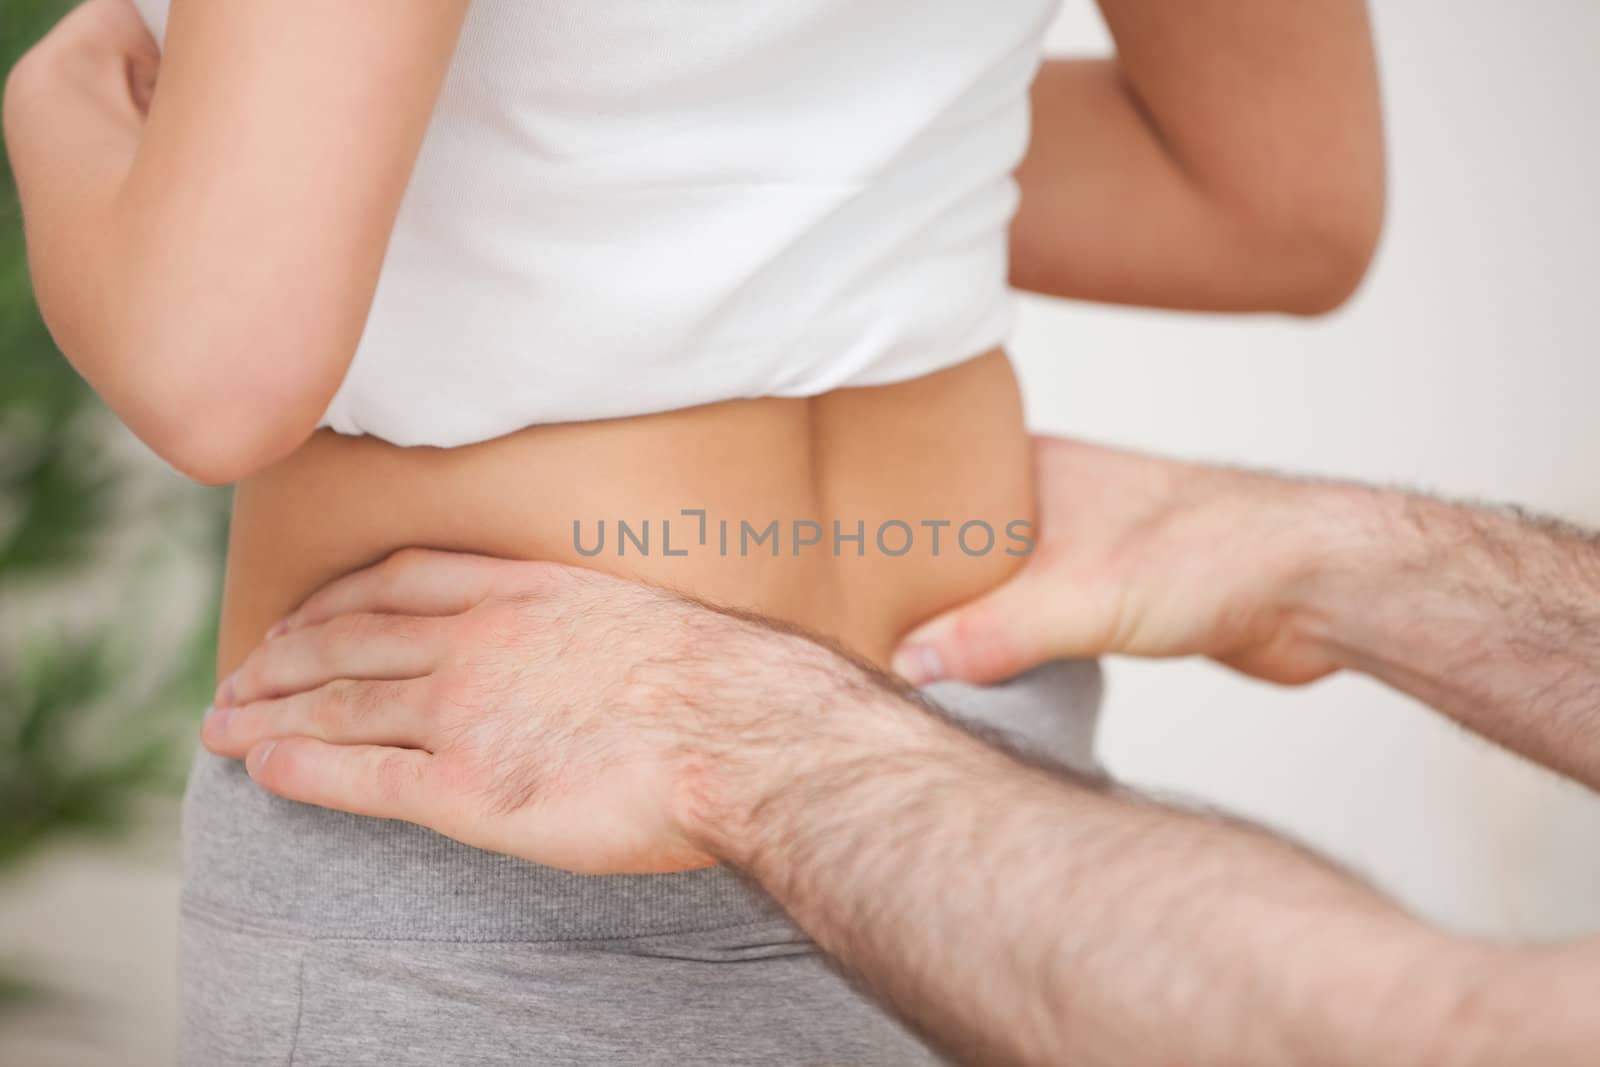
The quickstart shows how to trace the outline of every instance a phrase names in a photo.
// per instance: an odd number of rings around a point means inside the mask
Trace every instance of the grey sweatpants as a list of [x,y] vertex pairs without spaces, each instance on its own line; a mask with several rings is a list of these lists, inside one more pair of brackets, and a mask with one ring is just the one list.
[[[850,987],[765,896],[723,868],[649,876],[579,876],[472,849],[410,824],[347,815],[285,801],[255,787],[239,764],[200,752],[193,769],[184,805],[185,878],[182,929],[183,1063],[199,1067],[246,1065],[441,1067],[457,1065],[898,1065],[936,1062],[919,1042]],[[1090,769],[1101,676],[1094,662],[1062,660],[991,688],[939,682],[925,694],[959,716],[999,729],[1040,754]]]

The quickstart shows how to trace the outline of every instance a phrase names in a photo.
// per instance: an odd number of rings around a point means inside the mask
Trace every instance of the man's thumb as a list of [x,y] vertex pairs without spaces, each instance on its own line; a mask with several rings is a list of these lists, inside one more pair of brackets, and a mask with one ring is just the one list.
[[948,678],[983,684],[1012,677],[1052,657],[1052,642],[1047,623],[1047,610],[1039,584],[1029,580],[1026,569],[1010,581],[979,598],[957,606],[918,627],[902,641],[893,658],[892,669],[913,686]]

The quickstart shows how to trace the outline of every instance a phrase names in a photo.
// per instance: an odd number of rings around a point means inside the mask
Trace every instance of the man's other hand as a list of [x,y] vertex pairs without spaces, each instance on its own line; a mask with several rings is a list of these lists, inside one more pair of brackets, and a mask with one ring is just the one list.
[[1337,667],[1318,639],[1315,615],[1300,608],[1314,584],[1339,567],[1348,552],[1371,540],[1370,490],[1302,482],[1257,473],[1181,462],[1045,436],[1034,438],[1040,512],[1036,546],[1024,568],[1006,584],[919,627],[904,641],[894,661],[897,672],[918,685],[944,676],[982,683],[1011,676],[1051,658],[1115,653],[1148,657],[1204,655],[1251,675],[1288,685],[1314,681]]

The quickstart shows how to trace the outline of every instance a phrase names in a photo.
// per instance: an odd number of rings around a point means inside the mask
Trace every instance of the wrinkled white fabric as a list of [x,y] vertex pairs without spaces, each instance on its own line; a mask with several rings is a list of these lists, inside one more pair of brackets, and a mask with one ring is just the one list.
[[[834,388],[909,380],[1000,345],[1010,326],[1006,231],[1017,200],[1011,174],[1028,142],[1028,92],[1055,0],[474,0],[400,212],[360,347],[322,425],[409,445],[461,446],[534,424],[642,414],[739,397],[816,395]],[[160,40],[167,0],[138,0]]]

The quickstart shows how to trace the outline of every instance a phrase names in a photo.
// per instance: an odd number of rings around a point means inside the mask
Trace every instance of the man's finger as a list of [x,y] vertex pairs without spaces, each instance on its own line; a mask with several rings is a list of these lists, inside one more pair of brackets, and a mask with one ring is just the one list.
[[1095,609],[1062,581],[1054,580],[1049,565],[1027,566],[1011,580],[987,594],[934,618],[909,634],[894,655],[893,669],[910,683],[920,685],[946,678],[983,684],[1012,677],[1051,658],[1093,652]]
[[213,704],[218,707],[241,705],[312,689],[339,678],[380,680],[413,678],[428,673],[438,662],[439,619],[409,615],[362,614],[341,616],[297,628],[257,647],[240,667],[219,685]]
[[437,616],[462,613],[486,598],[495,587],[495,577],[508,563],[492,557],[408,547],[392,554],[380,563],[341,577],[321,588],[269,631],[269,637],[277,637],[292,630],[343,615],[373,613]]
[[232,758],[239,758],[264,741],[292,736],[304,736],[332,743],[390,745],[424,749],[434,746],[433,726],[436,720],[428,704],[430,688],[422,679],[399,681],[367,681],[339,680],[309,691],[282,698],[213,709],[202,726],[201,739],[210,752]]
[[296,737],[260,743],[251,749],[245,765],[252,778],[265,789],[287,799],[367,816],[401,819],[424,824],[447,805],[432,770],[432,756],[421,751],[370,745],[336,745],[310,738]]

